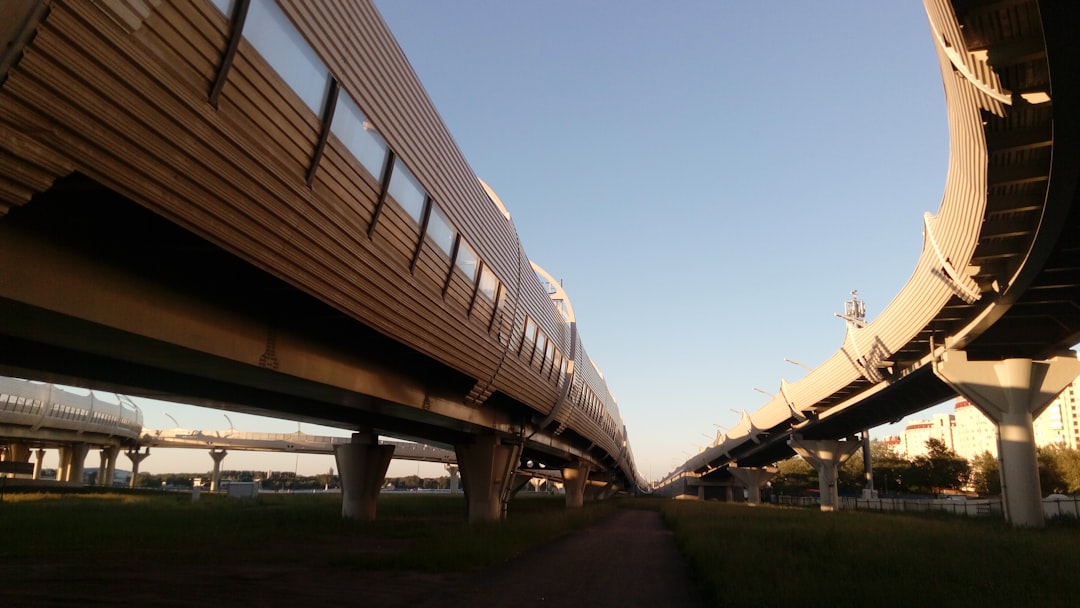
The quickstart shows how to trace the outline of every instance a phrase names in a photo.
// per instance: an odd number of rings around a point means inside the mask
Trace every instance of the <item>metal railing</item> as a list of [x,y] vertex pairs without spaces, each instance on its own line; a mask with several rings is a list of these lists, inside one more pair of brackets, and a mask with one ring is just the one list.
[[16,425],[25,425],[34,430],[45,428],[118,435],[134,438],[138,437],[142,427],[142,412],[135,406],[101,400],[92,392],[82,395],[66,391],[53,385],[12,378],[0,377],[0,422]]

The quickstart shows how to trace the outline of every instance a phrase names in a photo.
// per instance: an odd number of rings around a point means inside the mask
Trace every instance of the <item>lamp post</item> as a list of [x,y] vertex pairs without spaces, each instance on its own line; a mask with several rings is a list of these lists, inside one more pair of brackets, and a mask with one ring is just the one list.
[[808,371],[812,371],[812,368],[800,362],[793,360],[789,358],[784,358],[784,361],[803,368]]

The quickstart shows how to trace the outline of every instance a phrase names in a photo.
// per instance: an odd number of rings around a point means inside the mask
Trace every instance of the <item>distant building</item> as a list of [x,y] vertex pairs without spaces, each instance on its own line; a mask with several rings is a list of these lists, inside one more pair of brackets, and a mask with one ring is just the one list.
[[932,420],[914,420],[906,426],[899,452],[909,458],[927,454],[927,441],[931,439],[937,439],[953,450],[955,420],[953,415],[947,414],[935,414]]
[[889,435],[881,438],[880,441],[887,447],[892,449],[895,454],[901,455],[903,438],[899,435]]
[[[926,441],[931,438],[938,439],[964,459],[971,460],[985,452],[997,457],[997,432],[995,424],[976,407],[964,398],[957,398],[953,414],[937,414],[930,420],[912,420],[908,424],[896,450],[899,455],[909,458],[926,454]],[[1080,377],[1063,391],[1033,422],[1036,446],[1058,445],[1072,449],[1080,449],[1080,417],[1078,413],[1077,394],[1080,387]]]
[[[1052,415],[1049,419],[1051,429],[1056,430],[1060,439],[1059,443],[1065,447],[1073,449],[1080,449],[1080,414],[1078,414],[1078,392],[1080,392],[1080,379],[1067,387],[1040,418],[1044,417],[1056,407],[1057,413],[1057,419]],[[1056,429],[1054,427],[1055,422],[1060,422],[1060,427]]]
[[954,410],[954,417],[956,421],[956,431],[954,435],[954,445],[950,447],[960,456],[966,459],[971,460],[986,452],[996,456],[997,452],[997,433],[996,426],[975,406],[965,399],[957,398]]

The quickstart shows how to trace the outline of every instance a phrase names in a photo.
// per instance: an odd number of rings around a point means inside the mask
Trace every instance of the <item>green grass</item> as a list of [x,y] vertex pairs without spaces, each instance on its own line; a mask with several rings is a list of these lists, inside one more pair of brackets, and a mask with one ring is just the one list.
[[1054,521],[1043,530],[1014,529],[997,519],[976,519],[953,516],[910,516],[856,512],[822,513],[818,511],[683,501],[639,502],[639,506],[661,509],[691,567],[718,605],[728,608],[782,606],[909,606],[931,604],[959,607],[1074,605],[1076,601],[1075,586],[1080,569],[1080,527]]
[[83,563],[89,568],[119,560],[153,563],[164,566],[210,559],[218,555],[270,564],[292,560],[299,554],[315,557],[324,567],[459,573],[509,559],[527,548],[582,527],[612,512],[613,504],[566,512],[563,498],[550,496],[520,496],[511,503],[508,520],[499,524],[467,524],[463,495],[387,494],[379,499],[377,522],[346,521],[341,518],[341,497],[335,494],[264,494],[253,500],[232,500],[220,495],[205,495],[196,503],[186,494],[149,492],[111,493],[7,494],[0,506],[4,542],[0,544],[0,562],[16,559],[42,563]]
[[859,512],[821,513],[817,511],[655,499],[617,500],[567,512],[562,497],[522,495],[512,501],[507,522],[468,525],[462,495],[387,494],[380,497],[377,522],[342,521],[339,494],[277,494],[244,501],[206,494],[194,504],[187,494],[148,492],[53,494],[6,494],[0,505],[0,563],[21,565],[7,574],[16,580],[40,580],[41,567],[58,567],[57,580],[66,581],[77,571],[81,581],[125,572],[126,566],[148,564],[169,573],[172,567],[208,562],[275,569],[277,565],[302,563],[305,571],[455,573],[470,571],[512,558],[527,549],[597,521],[621,506],[661,510],[692,570],[718,606],[729,608],[783,606],[905,606],[939,604],[954,607],[1073,605],[1080,566],[1080,524],[1051,521],[1045,530],[1012,529],[1000,519],[979,519],[939,514],[900,515]]

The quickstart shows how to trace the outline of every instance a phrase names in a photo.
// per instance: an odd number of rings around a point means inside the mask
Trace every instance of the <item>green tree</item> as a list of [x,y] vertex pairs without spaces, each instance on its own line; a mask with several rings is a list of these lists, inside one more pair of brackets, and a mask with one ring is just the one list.
[[1000,466],[997,459],[988,451],[984,451],[972,461],[972,472],[971,483],[974,488],[981,496],[1000,495],[1001,489]]
[[806,489],[817,488],[818,484],[816,471],[806,462],[798,457],[793,457],[777,463],[778,473],[771,481],[773,491],[780,494],[795,495],[803,493]]
[[905,480],[912,465],[910,461],[897,455],[893,447],[880,440],[873,440],[871,444],[871,452],[874,483],[875,489],[881,494],[907,492],[908,488]]
[[[838,469],[838,488],[841,493],[860,493],[866,486],[865,465],[862,451],[860,448],[846,460]],[[871,451],[871,457],[873,461],[873,451]]]
[[1080,450],[1069,448],[1059,448],[1056,450],[1060,469],[1065,481],[1068,493],[1073,494],[1080,493]]
[[959,490],[968,484],[971,472],[971,467],[967,460],[960,457],[945,445],[943,441],[932,437],[926,442],[928,453],[913,458],[909,476],[914,477],[911,481],[911,490],[927,493],[938,493],[944,490]]
[[1050,445],[1038,449],[1037,456],[1041,489],[1044,495],[1052,493],[1069,493],[1069,484],[1065,470],[1067,462],[1066,450],[1060,446]]

